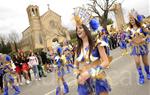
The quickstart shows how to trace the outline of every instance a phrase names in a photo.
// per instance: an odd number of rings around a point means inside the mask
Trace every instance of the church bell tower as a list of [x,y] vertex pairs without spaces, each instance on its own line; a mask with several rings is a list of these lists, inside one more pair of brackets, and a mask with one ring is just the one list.
[[31,38],[30,36],[32,43],[31,46],[32,44],[32,49],[38,48],[42,48],[43,46],[43,41],[42,32],[41,23],[39,11],[39,7],[36,5],[29,5],[27,8],[27,12],[30,26],[31,32],[30,30],[31,34],[31,36],[30,34]]

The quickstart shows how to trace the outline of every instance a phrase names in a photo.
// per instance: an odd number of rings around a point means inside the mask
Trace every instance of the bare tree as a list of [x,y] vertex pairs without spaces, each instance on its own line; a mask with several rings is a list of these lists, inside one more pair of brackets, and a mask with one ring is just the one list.
[[10,43],[9,43],[7,38],[6,35],[4,35],[0,34],[0,52],[3,53],[7,54],[11,52],[11,48]]
[[9,35],[9,40],[8,38],[9,41],[12,45],[13,50],[17,51],[18,49],[17,43],[19,42],[19,34],[15,31],[11,31],[11,33]]
[[86,5],[88,5],[88,9],[94,13],[96,14],[96,15],[99,19],[99,21],[103,27],[104,28],[106,29],[108,20],[108,16],[109,10],[117,0],[89,0],[89,3]]

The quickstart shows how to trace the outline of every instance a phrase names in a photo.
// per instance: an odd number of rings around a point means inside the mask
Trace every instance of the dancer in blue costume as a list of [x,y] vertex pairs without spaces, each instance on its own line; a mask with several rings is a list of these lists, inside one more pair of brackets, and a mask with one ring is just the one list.
[[130,41],[131,49],[131,56],[134,56],[134,58],[136,65],[139,76],[139,84],[144,84],[144,75],[142,71],[140,56],[142,59],[142,61],[144,65],[145,71],[147,75],[147,79],[150,80],[150,74],[148,60],[148,45],[146,41],[146,38],[147,34],[144,30],[143,32],[143,28],[141,26],[140,22],[137,18],[137,15],[135,15],[135,11],[134,10],[129,14],[130,24],[129,22],[130,26],[130,29],[131,33],[129,43]]
[[2,59],[2,55],[4,54],[0,53],[0,95],[2,94],[3,90],[3,77],[4,71],[3,73],[3,68],[2,65],[3,67]]
[[[104,67],[105,68],[108,66],[109,62],[107,55],[106,55],[104,47],[98,41],[95,45],[93,42],[92,37],[90,33],[90,32],[86,26],[82,24],[83,25],[77,25],[76,32],[77,30],[77,37],[78,43],[76,59],[75,63],[77,71],[79,68],[78,77],[77,75],[78,83],[78,91],[79,95],[88,95],[94,93],[96,93],[96,95],[108,95],[109,90],[110,92],[110,87],[107,81],[106,76],[104,71]],[[80,69],[80,63],[85,66],[89,64],[93,64],[91,63],[95,61],[98,60],[98,64],[96,67],[90,68],[89,70],[81,71],[84,69]],[[95,76],[101,76],[98,74],[103,74],[101,75],[102,77],[100,78]],[[97,79],[94,81],[95,77]]]
[[[78,86],[78,94],[81,95],[90,95],[94,93],[97,95],[108,95],[109,91],[111,90],[106,78],[105,68],[108,66],[109,62],[109,60],[106,53],[103,45],[103,41],[97,40],[95,44],[91,34],[87,26],[86,25],[87,20],[91,19],[87,17],[86,16],[84,20],[81,15],[81,18],[79,14],[86,15],[82,13],[79,13],[83,11],[76,12],[76,8],[75,10],[74,17],[76,22],[76,26],[77,42],[78,42],[77,46],[77,50],[75,55],[75,59],[74,66],[75,70],[74,71],[77,76]],[[95,20],[89,21],[94,25],[92,26],[94,30],[96,29],[97,25]],[[86,13],[84,9],[84,13],[88,14],[87,11]],[[78,11],[78,8],[77,9]]]
[[57,80],[56,78],[57,82],[56,95],[62,95],[61,88],[61,81],[63,83],[64,89],[63,94],[67,94],[69,92],[69,88],[66,82],[65,81],[64,77],[65,71],[64,73],[64,69],[63,65],[64,67],[63,61],[61,57],[61,54],[60,47],[56,49],[58,50],[56,50],[58,52],[54,52],[55,50],[52,50],[54,49],[50,47],[49,49],[50,57],[53,61],[54,62],[54,66],[56,69],[56,76]]
[[[107,45],[104,47],[107,55],[110,56],[110,50],[108,45],[109,43],[108,39],[108,35],[106,29],[103,28],[99,34],[99,39],[105,42],[106,42]],[[101,32],[101,36],[100,34]]]
[[126,43],[127,38],[127,34],[122,28],[120,31],[120,36],[119,34],[120,38],[119,45],[122,50],[122,55],[124,55],[128,54],[127,49],[127,41]]
[[15,91],[16,92],[12,95],[19,95],[20,93],[20,88],[19,87],[15,85],[13,76],[11,75],[15,73],[15,72],[12,67],[11,58],[9,55],[3,55],[3,66],[0,67],[3,67],[3,72],[5,72],[3,77],[4,85],[4,95],[9,95],[8,92],[8,83],[10,83]]
[[73,57],[71,52],[73,48],[72,47],[68,42],[66,39],[63,44],[63,54],[65,62],[64,63],[67,68],[67,73],[68,73],[72,72],[70,71],[70,67],[73,68]]

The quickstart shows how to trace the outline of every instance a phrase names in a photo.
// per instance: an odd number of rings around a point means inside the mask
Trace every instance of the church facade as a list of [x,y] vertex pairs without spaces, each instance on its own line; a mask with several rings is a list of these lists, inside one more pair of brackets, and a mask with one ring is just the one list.
[[30,26],[23,31],[22,33],[23,37],[20,44],[21,45],[21,49],[26,50],[32,50],[40,48],[45,48],[51,46],[52,42],[53,39],[56,38],[61,42],[65,39],[70,40],[69,32],[68,32],[66,28],[61,25],[61,16],[48,8],[48,11],[44,13],[44,14],[40,16],[39,7],[36,5],[29,5],[27,8],[27,12]]

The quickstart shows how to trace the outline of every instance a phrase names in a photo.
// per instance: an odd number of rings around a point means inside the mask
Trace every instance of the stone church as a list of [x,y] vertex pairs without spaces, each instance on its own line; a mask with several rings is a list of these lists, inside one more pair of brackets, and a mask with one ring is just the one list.
[[39,7],[36,5],[29,5],[27,8],[27,12],[30,26],[23,31],[22,33],[23,37],[21,41],[21,49],[26,50],[42,48],[45,48],[51,46],[52,42],[52,41],[54,38],[58,38],[59,42],[61,42],[65,39],[70,40],[69,32],[68,32],[66,28],[61,25],[61,16],[55,12],[48,8],[48,11],[44,13],[44,14],[40,16]]

